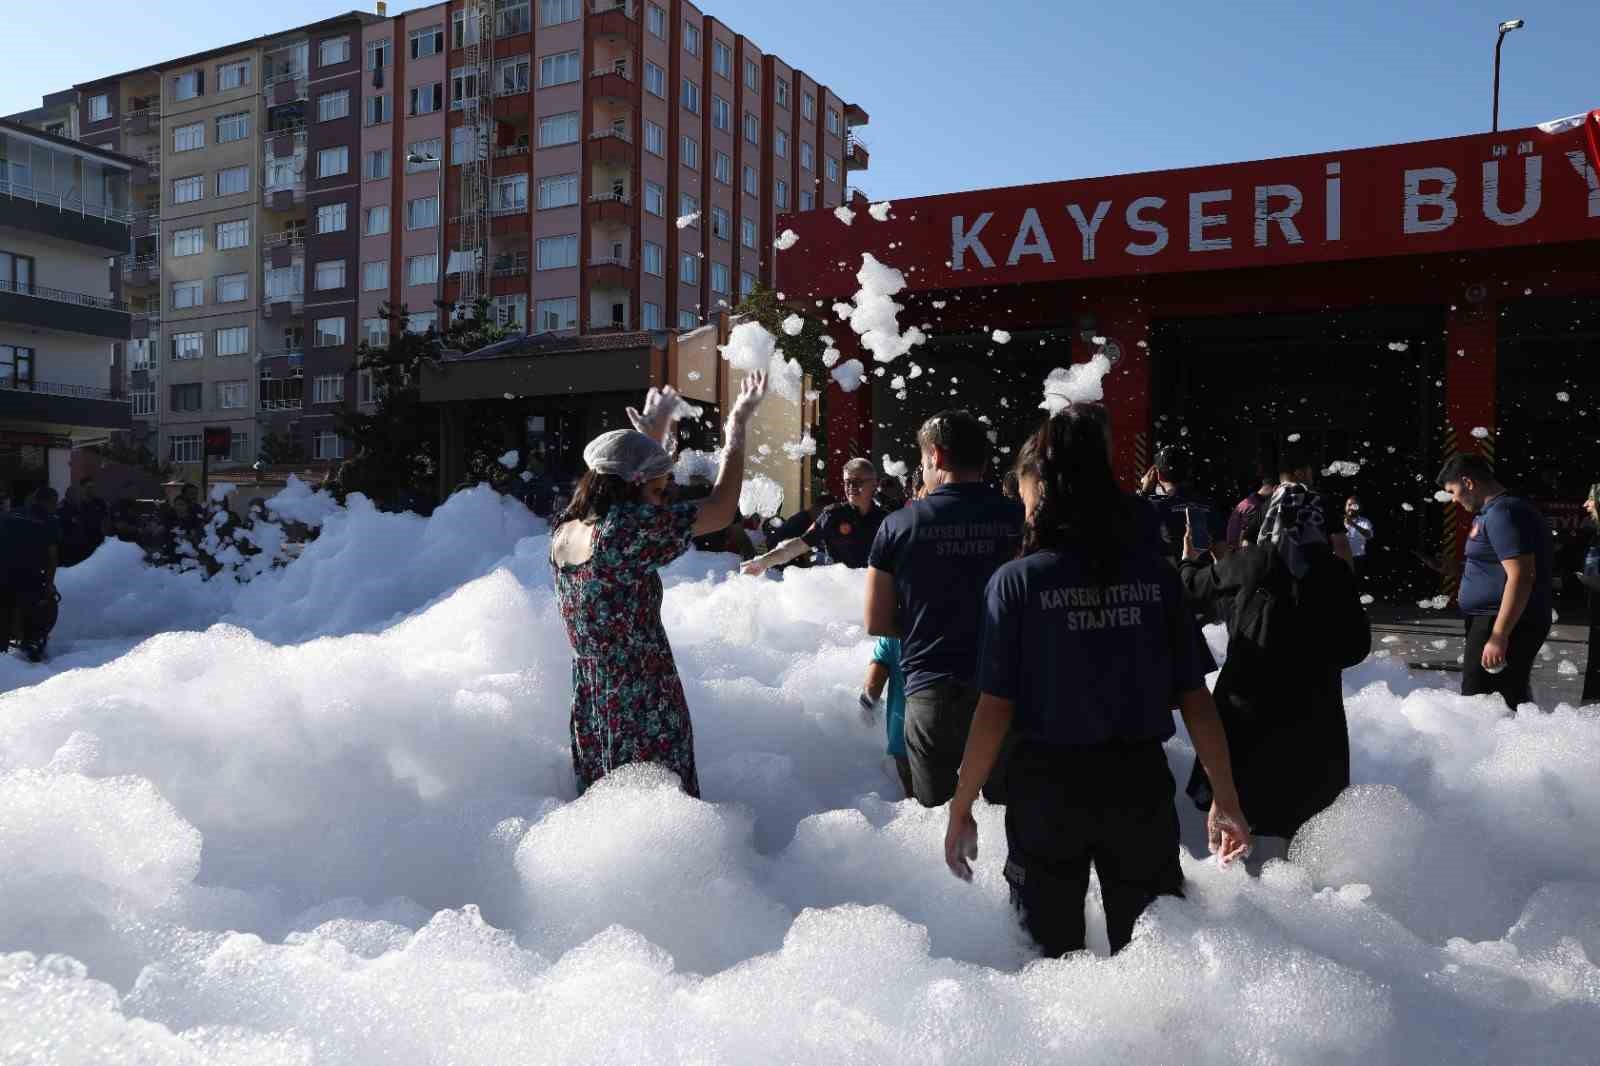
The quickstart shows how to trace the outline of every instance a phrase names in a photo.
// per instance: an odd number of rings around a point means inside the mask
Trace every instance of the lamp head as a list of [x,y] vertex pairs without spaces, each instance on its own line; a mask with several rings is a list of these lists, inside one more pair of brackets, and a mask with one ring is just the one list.
[[436,164],[440,161],[434,156],[415,153],[409,153],[406,159],[406,163],[414,165],[425,164]]
[[1505,20],[1499,24],[1498,29],[1500,34],[1504,34],[1511,31],[1522,28],[1526,23],[1521,19]]

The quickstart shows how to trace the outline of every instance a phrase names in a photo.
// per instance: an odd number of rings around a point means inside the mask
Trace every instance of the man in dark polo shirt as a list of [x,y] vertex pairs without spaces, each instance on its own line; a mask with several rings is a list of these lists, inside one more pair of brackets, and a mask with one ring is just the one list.
[[817,549],[825,551],[830,561],[858,569],[866,566],[870,549],[886,514],[873,500],[878,481],[876,470],[868,460],[857,458],[847,463],[844,469],[845,500],[823,509],[807,531],[799,537],[784,541],[768,552],[744,564],[740,572],[757,577],[771,567],[787,564]]
[[1436,481],[1474,518],[1467,541],[1458,600],[1467,621],[1462,687],[1462,695],[1498,693],[1512,710],[1532,699],[1530,676],[1534,661],[1552,626],[1552,530],[1546,518],[1527,500],[1508,494],[1484,457],[1464,454],[1447,462]]
[[[952,410],[935,415],[918,431],[926,495],[887,517],[878,533],[869,561],[865,624],[873,636],[899,636],[907,699],[905,729],[914,795],[925,807],[940,806],[954,796],[958,772],[979,693],[976,684],[985,587],[995,570],[1018,555],[1023,525],[1023,507],[982,481],[990,449],[986,426],[968,412]],[[1003,772],[992,776],[991,798],[998,799],[1003,789]]]

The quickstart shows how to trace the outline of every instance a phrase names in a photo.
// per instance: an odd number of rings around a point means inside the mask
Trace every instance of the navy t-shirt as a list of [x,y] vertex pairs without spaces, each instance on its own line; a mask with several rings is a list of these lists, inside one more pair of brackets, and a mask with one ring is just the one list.
[[868,565],[895,577],[898,622],[902,643],[901,662],[908,696],[946,679],[971,683],[976,675],[984,589],[995,569],[1016,556],[1022,536],[1023,508],[984,483],[968,482],[944,485],[886,518],[873,545]]
[[62,544],[63,532],[56,515],[39,515],[30,509],[13,510],[0,518],[0,545],[4,546],[0,554],[0,567],[17,572],[44,571],[49,565],[49,550]]
[[979,679],[981,691],[1015,703],[1012,732],[1021,737],[1062,746],[1093,746],[1167,740],[1175,731],[1172,713],[1180,693],[1202,688],[1205,678],[1179,576],[1165,560],[1135,546],[1125,553],[1116,579],[1101,587],[1084,556],[1072,552],[1042,551],[1004,565],[987,587]]
[[812,548],[825,547],[831,560],[851,568],[861,568],[867,565],[868,555],[877,533],[887,514],[875,505],[864,515],[851,504],[842,501],[825,508],[801,539]]
[[1465,563],[1459,594],[1460,607],[1465,614],[1491,616],[1498,613],[1506,585],[1506,572],[1501,564],[1504,559],[1532,555],[1536,571],[1533,591],[1522,618],[1536,625],[1548,625],[1552,619],[1553,534],[1548,521],[1536,507],[1520,497],[1501,495],[1492,500],[1474,519],[1466,544]]

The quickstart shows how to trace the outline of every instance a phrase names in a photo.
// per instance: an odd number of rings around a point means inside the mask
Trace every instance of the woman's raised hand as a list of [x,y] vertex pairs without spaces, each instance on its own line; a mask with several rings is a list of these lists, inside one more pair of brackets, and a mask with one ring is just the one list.
[[758,408],[764,398],[767,381],[767,374],[763,372],[756,372],[746,377],[743,382],[739,396],[735,399],[730,412],[730,421],[742,426],[746,424]]

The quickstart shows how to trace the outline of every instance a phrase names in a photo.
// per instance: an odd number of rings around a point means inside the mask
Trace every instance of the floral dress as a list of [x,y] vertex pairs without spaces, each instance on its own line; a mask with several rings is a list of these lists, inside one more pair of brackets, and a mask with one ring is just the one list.
[[552,562],[559,607],[573,652],[571,732],[572,757],[580,793],[612,769],[633,762],[658,762],[677,773],[687,794],[699,796],[689,712],[660,614],[664,589],[657,570],[688,551],[698,505],[688,503],[665,506],[637,504],[615,506],[592,530],[593,552],[589,561],[571,566]]

